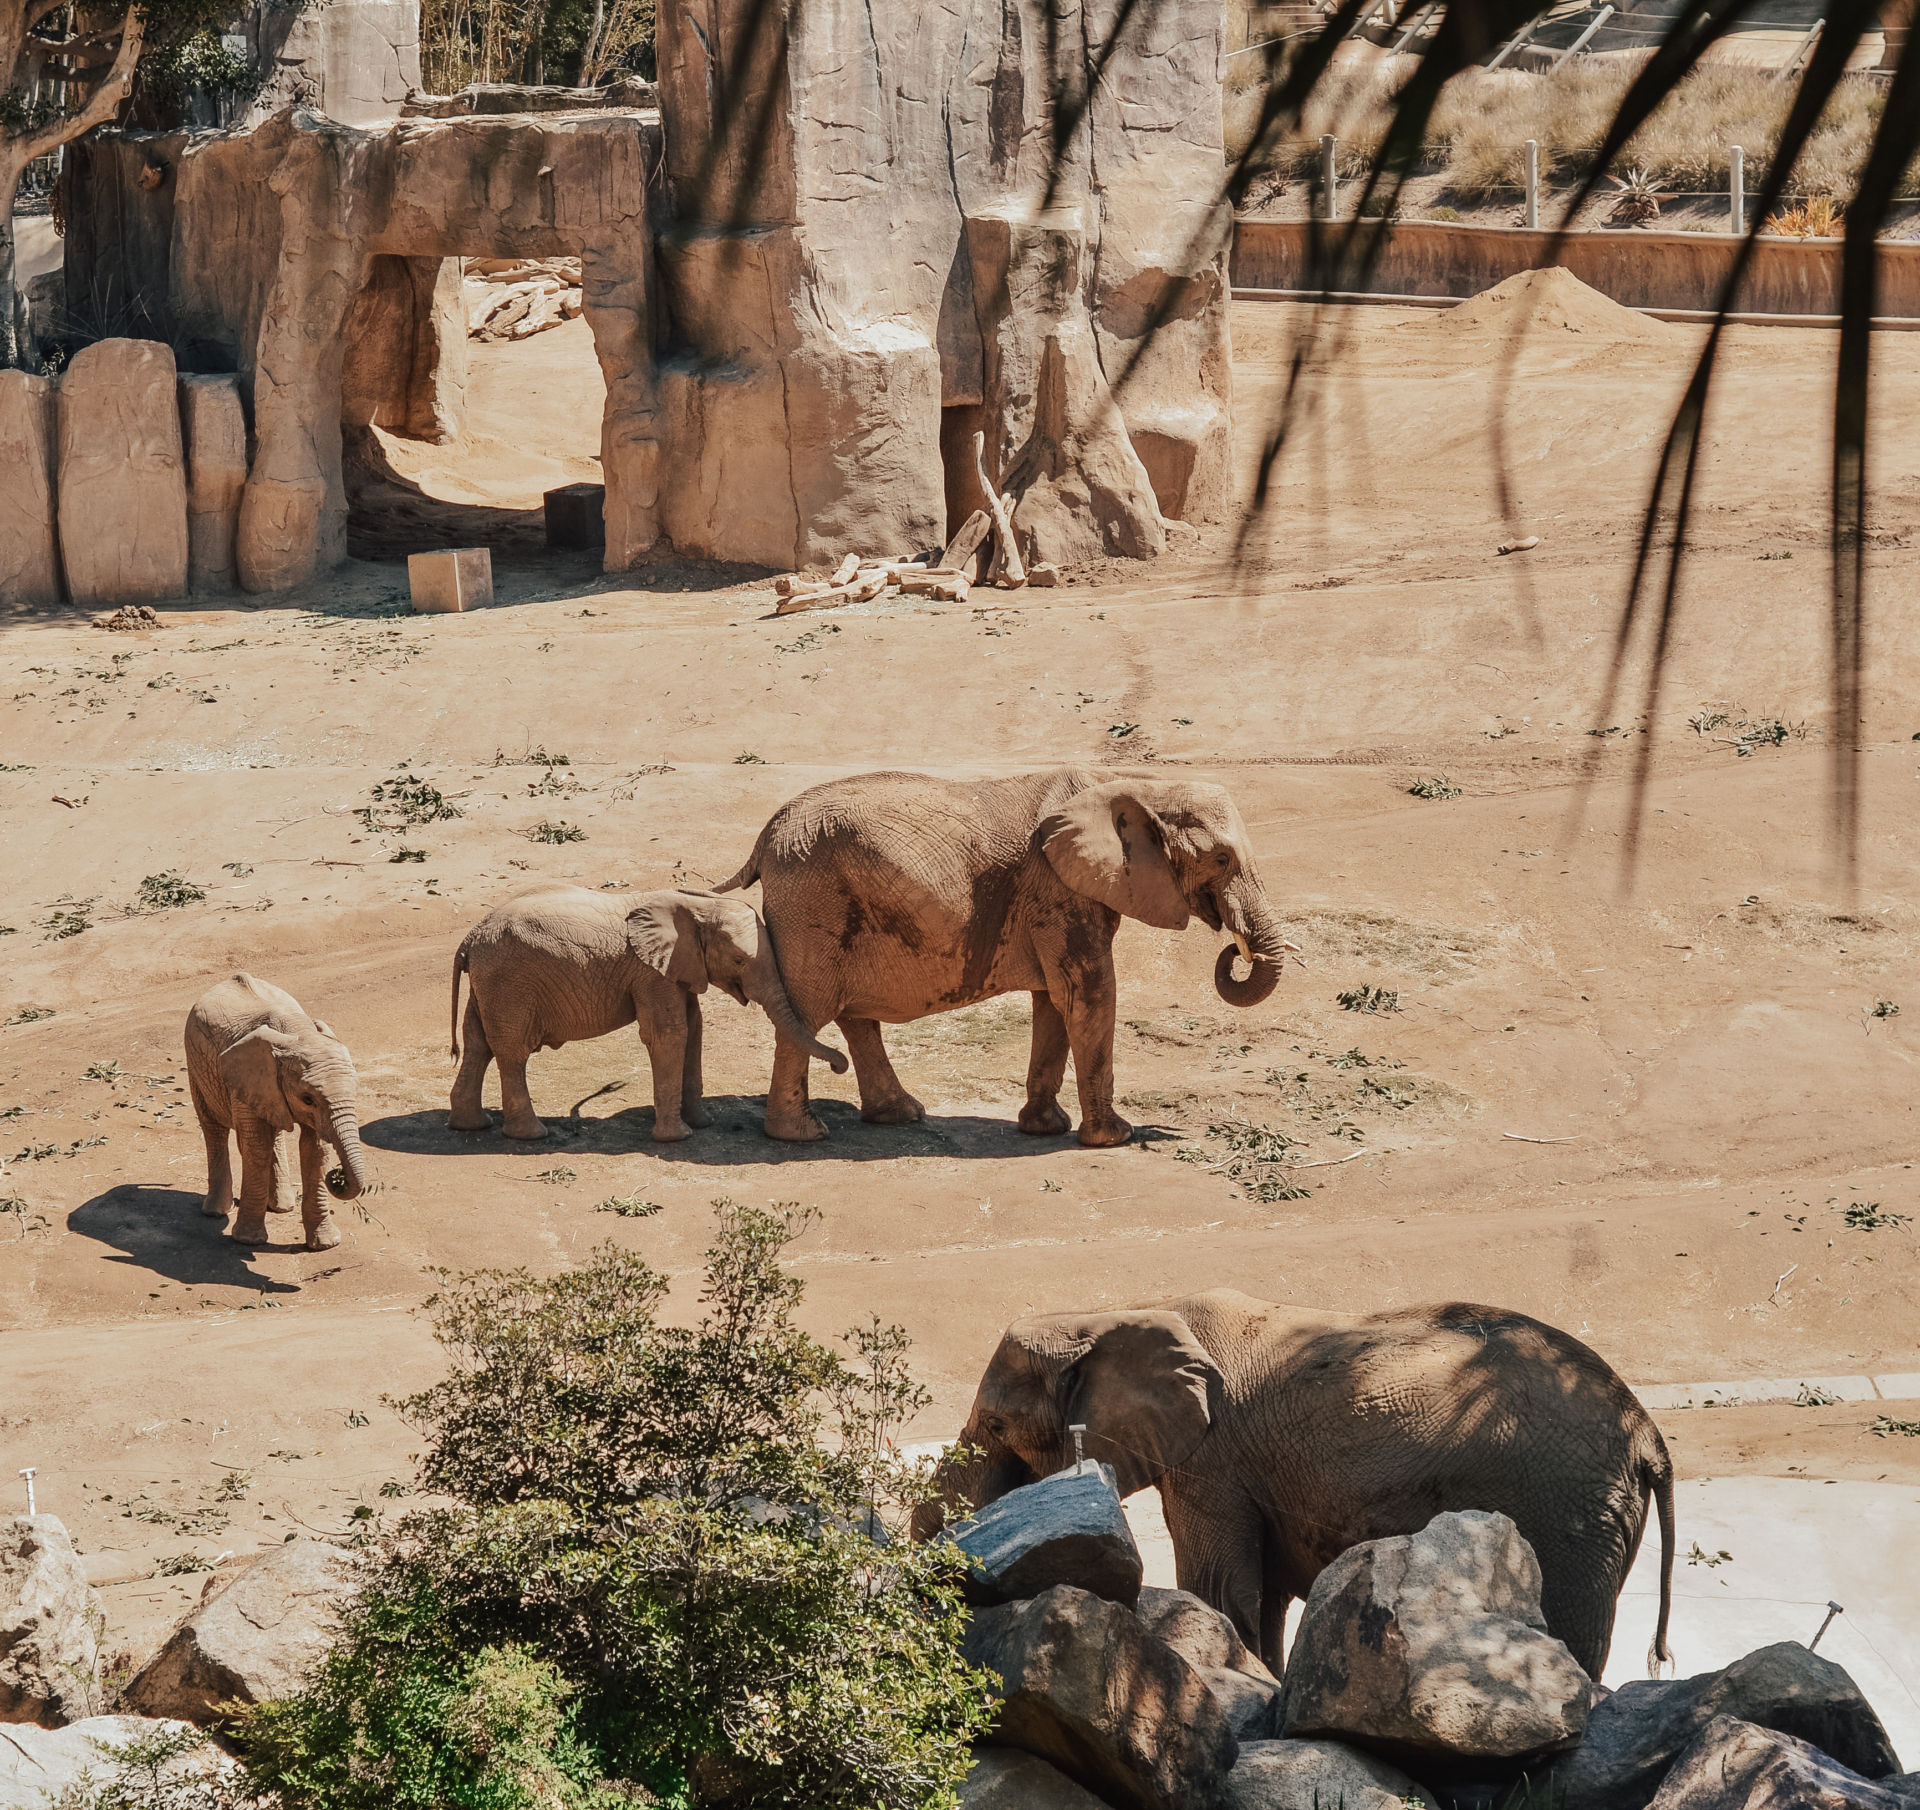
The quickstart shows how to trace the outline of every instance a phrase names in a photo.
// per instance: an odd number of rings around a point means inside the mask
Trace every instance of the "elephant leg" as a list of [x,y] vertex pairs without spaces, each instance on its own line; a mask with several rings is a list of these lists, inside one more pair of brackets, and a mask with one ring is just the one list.
[[1262,1560],[1263,1524],[1255,1504],[1243,1495],[1228,1491],[1211,1493],[1204,1508],[1180,1492],[1161,1486],[1164,1515],[1175,1554],[1177,1586],[1208,1603],[1231,1619],[1244,1642],[1258,1652],[1277,1676],[1280,1654],[1264,1650],[1262,1602],[1264,1574]]
[[806,1049],[778,1035],[763,1130],[768,1137],[783,1141],[816,1141],[827,1136],[826,1128],[810,1110],[808,1090],[808,1066],[811,1059]]
[[1058,1103],[1058,1093],[1063,1081],[1070,1047],[1066,1021],[1049,993],[1035,990],[1032,997],[1032,1042],[1027,1082],[1027,1099],[1016,1121],[1021,1131],[1034,1136],[1058,1135],[1071,1129],[1071,1122]]
[[495,1056],[500,1076],[503,1116],[502,1130],[506,1136],[519,1140],[536,1141],[547,1137],[547,1129],[534,1110],[526,1077],[526,1055],[496,1051]]
[[241,1188],[238,1213],[230,1234],[238,1243],[263,1247],[271,1242],[265,1218],[274,1201],[276,1189],[274,1166],[276,1139],[274,1128],[260,1120],[246,1119],[236,1126],[241,1166]]
[[487,1069],[494,1059],[476,999],[470,990],[463,1018],[461,1060],[451,1091],[449,1127],[461,1130],[487,1130],[492,1123],[482,1104],[484,1082]]
[[712,1123],[712,1114],[704,1100],[703,1049],[704,1021],[698,997],[690,993],[686,997],[686,1046],[680,1102],[682,1119],[691,1128],[704,1128]]
[[333,1219],[329,1199],[322,1185],[325,1162],[325,1147],[315,1133],[303,1127],[299,1135],[300,1200],[307,1250],[314,1251],[329,1249],[341,1243],[341,1235]]
[[844,1034],[858,1084],[864,1121],[877,1124],[894,1125],[924,1121],[925,1107],[903,1088],[887,1054],[878,1021],[844,1015],[835,1020]]
[[274,1149],[274,1189],[269,1211],[278,1214],[292,1214],[300,1204],[299,1178],[301,1171],[300,1133],[296,1128],[276,1133]]
[[668,1142],[683,1140],[690,1132],[682,1114],[682,1096],[687,1060],[687,1020],[679,997],[674,997],[663,1010],[649,1012],[639,1020],[651,1067],[655,1120],[652,1135],[655,1141]]
[[1259,1654],[1273,1656],[1265,1661],[1277,1679],[1281,1674],[1287,1615],[1294,1599],[1270,1536],[1263,1543]]
[[191,1088],[192,1101],[202,1131],[206,1154],[208,1175],[207,1189],[202,1202],[202,1212],[208,1216],[224,1218],[233,1203],[229,1128],[213,1119],[197,1088]]
[[1078,1135],[1081,1145],[1099,1147],[1125,1144],[1131,1137],[1133,1126],[1115,1112],[1113,1105],[1113,1045],[1117,1005],[1114,977],[1109,956],[1103,974],[1088,975],[1070,988],[1063,1012],[1077,1080],[1081,1117]]

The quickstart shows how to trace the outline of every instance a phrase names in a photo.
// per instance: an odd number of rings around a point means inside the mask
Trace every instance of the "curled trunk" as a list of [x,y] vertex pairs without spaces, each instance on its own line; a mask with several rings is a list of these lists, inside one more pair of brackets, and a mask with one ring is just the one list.
[[[1216,962],[1214,982],[1219,998],[1238,1009],[1258,1005],[1270,996],[1279,983],[1285,950],[1277,919],[1256,880],[1235,889],[1221,900],[1223,920],[1236,941],[1221,950]],[[1250,970],[1243,979],[1234,975],[1235,954],[1245,954]]]
[[340,1156],[345,1182],[336,1182],[333,1171],[326,1176],[327,1189],[336,1199],[353,1200],[365,1191],[369,1181],[365,1156],[360,1142],[356,1120],[351,1108],[338,1108],[332,1113],[330,1139]]

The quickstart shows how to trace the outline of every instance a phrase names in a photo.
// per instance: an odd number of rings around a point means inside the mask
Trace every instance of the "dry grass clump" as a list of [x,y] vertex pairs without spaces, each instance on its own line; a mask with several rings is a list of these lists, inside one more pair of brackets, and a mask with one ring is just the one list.
[[1475,969],[1489,947],[1486,935],[1461,928],[1421,923],[1363,911],[1310,909],[1287,914],[1288,933],[1300,943],[1307,960],[1317,968],[1335,958],[1386,970],[1397,976],[1412,974],[1440,982],[1462,978]]
[[1838,909],[1813,902],[1761,899],[1756,904],[1737,906],[1713,927],[1718,930],[1730,924],[1738,931],[1792,949],[1814,952],[1872,968],[1909,960],[1914,950],[1916,913],[1903,907]]
[[[1429,126],[1425,165],[1465,195],[1484,195],[1522,185],[1525,140],[1538,141],[1543,185],[1567,186],[1588,173],[1624,93],[1644,59],[1574,64],[1555,76],[1472,69],[1455,78],[1441,96]],[[1765,181],[1796,88],[1761,70],[1714,64],[1698,71],[1663,105],[1626,147],[1619,166],[1637,166],[1661,187],[1683,191],[1724,191],[1729,179],[1729,146],[1744,147],[1749,193]],[[1283,175],[1305,176],[1317,166],[1321,134],[1340,137],[1340,175],[1353,180],[1370,168],[1386,131],[1396,79],[1367,68],[1322,83],[1298,129],[1277,150],[1271,163]],[[1797,196],[1828,196],[1851,192],[1885,105],[1884,91],[1868,81],[1843,80],[1801,158],[1789,188]],[[1230,96],[1229,121],[1244,148],[1258,113],[1258,90]],[[1902,186],[1902,195],[1920,195],[1920,163]]]

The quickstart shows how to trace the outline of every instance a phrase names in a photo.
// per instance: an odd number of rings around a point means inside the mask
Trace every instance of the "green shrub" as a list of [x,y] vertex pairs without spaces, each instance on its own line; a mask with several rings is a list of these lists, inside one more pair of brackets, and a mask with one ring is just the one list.
[[278,1792],[285,1810],[581,1810],[606,1802],[889,1809],[949,1805],[991,1701],[960,1653],[962,1622],[952,1550],[890,1541],[887,1522],[925,1487],[889,1459],[893,1432],[926,1398],[905,1372],[905,1335],[878,1323],[849,1334],[851,1361],[803,1332],[791,1318],[802,1289],[778,1261],[808,1216],[721,1203],[696,1325],[661,1325],[667,1278],[613,1245],[558,1277],[492,1270],[446,1280],[428,1305],[453,1368],[443,1381],[396,1406],[426,1437],[418,1485],[454,1501],[403,1520],[317,1676],[301,1695],[247,1712],[237,1731],[260,1790]]

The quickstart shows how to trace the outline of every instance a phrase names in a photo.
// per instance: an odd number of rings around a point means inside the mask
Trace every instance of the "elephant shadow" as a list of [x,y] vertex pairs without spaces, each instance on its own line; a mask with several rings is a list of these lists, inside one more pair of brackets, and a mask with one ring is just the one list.
[[909,1156],[1000,1158],[1057,1154],[1062,1147],[1077,1147],[1072,1134],[1033,1138],[1020,1132],[1012,1118],[933,1112],[922,1122],[903,1125],[873,1125],[862,1120],[857,1105],[834,1099],[814,1099],[813,1110],[827,1128],[829,1137],[814,1143],[790,1143],[767,1139],[762,1130],[765,1096],[709,1095],[705,1101],[713,1122],[678,1142],[658,1143],[652,1137],[654,1115],[651,1105],[630,1106],[601,1116],[541,1115],[549,1135],[543,1143],[509,1139],[498,1130],[499,1111],[488,1109],[494,1126],[485,1132],[450,1130],[445,1106],[363,1122],[360,1137],[368,1147],[425,1155],[471,1156],[544,1151],[657,1157],[679,1163],[713,1166],[774,1165],[811,1161],[874,1162]]
[[[298,1284],[270,1280],[251,1266],[255,1252],[226,1238],[222,1224],[201,1213],[201,1195],[167,1187],[120,1184],[76,1207],[67,1219],[67,1229],[121,1252],[104,1260],[141,1269],[183,1285],[232,1285],[267,1294],[299,1293]],[[302,1234],[298,1214],[287,1217],[288,1232],[277,1242],[288,1248],[301,1248]]]

